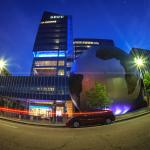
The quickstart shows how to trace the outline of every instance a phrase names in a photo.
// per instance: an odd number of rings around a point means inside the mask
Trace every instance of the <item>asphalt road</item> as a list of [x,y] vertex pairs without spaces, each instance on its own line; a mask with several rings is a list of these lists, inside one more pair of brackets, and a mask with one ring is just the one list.
[[93,127],[75,129],[65,128],[52,128],[38,127],[18,124],[0,120],[0,150],[150,150],[150,114],[138,118],[126,121],[115,123],[111,125],[108,125]]

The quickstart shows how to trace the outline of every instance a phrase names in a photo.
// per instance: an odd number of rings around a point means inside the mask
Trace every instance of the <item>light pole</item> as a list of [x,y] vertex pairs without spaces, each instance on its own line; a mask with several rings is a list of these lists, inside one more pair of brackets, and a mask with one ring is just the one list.
[[146,59],[143,57],[136,57],[135,56],[134,61],[135,64],[138,69],[140,78],[142,78],[143,82],[144,90],[144,95],[146,95],[147,97],[147,101],[149,106],[149,101],[148,97],[145,86],[144,81],[144,72],[143,71],[146,64]]
[[146,66],[145,65],[146,61],[145,60],[143,57],[135,57],[134,60],[134,62],[139,71],[140,77],[142,77],[143,80],[144,77],[142,69]]
[[7,65],[7,61],[3,59],[0,59],[0,75],[2,75],[3,68],[4,69],[5,69]]

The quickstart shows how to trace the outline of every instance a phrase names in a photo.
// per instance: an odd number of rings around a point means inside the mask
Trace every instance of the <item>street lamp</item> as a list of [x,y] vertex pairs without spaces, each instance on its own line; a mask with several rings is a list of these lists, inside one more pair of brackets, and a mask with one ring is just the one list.
[[144,76],[145,70],[144,72],[145,68],[145,67],[148,62],[147,63],[146,58],[142,57],[135,57],[134,60],[134,62],[139,71],[139,76],[142,77],[144,89],[144,95],[146,95],[147,96],[147,101],[149,106],[149,98],[148,97],[149,97],[147,92],[146,91],[145,85],[144,82]]
[[0,59],[0,76],[2,74],[2,70],[6,68],[7,64],[7,61],[3,59]]
[[134,60],[135,63],[138,68],[144,67],[145,63],[145,59],[141,57],[135,57]]
[[146,62],[144,58],[142,57],[135,57],[134,60],[134,62],[139,71],[140,75],[142,75],[142,79],[144,76],[143,75],[143,71],[142,70],[145,66]]

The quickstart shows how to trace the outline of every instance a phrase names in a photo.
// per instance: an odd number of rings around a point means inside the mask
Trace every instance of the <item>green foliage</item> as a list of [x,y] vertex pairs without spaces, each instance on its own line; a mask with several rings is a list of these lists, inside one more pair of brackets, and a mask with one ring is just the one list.
[[145,73],[144,78],[144,83],[146,90],[146,91],[150,96],[150,73]]
[[89,107],[93,107],[95,108],[99,107],[103,108],[108,106],[112,101],[109,97],[107,93],[106,88],[105,86],[97,82],[95,83],[95,87],[90,89],[90,90],[86,92],[87,102],[87,103]]
[[2,75],[7,76],[11,76],[11,74],[8,70],[4,68],[1,73]]

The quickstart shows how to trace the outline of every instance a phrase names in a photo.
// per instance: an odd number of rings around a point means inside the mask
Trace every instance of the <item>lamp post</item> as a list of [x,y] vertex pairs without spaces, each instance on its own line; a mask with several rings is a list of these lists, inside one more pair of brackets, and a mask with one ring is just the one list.
[[142,77],[143,80],[144,77],[142,69],[144,68],[145,64],[146,63],[144,58],[142,57],[135,57],[134,60],[134,62],[139,71],[140,77]]
[[144,95],[146,95],[147,97],[148,104],[149,106],[149,101],[145,86],[144,81],[144,72],[143,71],[146,64],[146,59],[143,57],[136,57],[135,59],[134,57],[134,62],[137,68],[138,68],[140,79],[141,77],[143,81],[144,91]]
[[2,75],[3,68],[4,69],[5,69],[7,65],[7,61],[3,59],[0,59],[0,75]]

